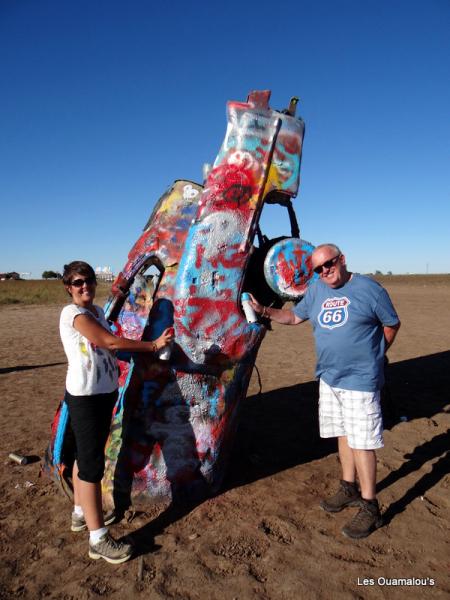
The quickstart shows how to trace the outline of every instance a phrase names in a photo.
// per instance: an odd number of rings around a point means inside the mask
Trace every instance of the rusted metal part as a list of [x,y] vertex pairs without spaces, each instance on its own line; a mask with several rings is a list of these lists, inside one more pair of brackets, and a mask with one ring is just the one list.
[[[264,285],[280,305],[291,294],[285,290],[295,281],[297,298],[301,297],[311,276],[309,257],[313,247],[294,239],[277,244],[264,241],[255,249],[254,243],[264,202],[279,203],[290,211],[293,232],[299,232],[290,201],[298,192],[304,124],[295,114],[296,100],[282,113],[269,108],[270,91],[251,92],[246,102],[228,102],[226,137],[203,186],[187,181],[177,181],[158,202],[142,234],[130,252],[126,264],[114,283],[105,311],[117,335],[135,339],[154,340],[166,326],[174,326],[175,341],[168,360],[141,355],[120,358],[119,396],[106,449],[106,467],[103,488],[109,503],[118,506],[194,498],[219,489],[238,422],[239,404],[245,397],[256,355],[266,331],[264,323],[247,323],[240,301],[242,291],[259,293],[255,281],[264,279],[264,260],[269,250],[273,247],[266,271],[271,275]],[[61,483],[67,479],[61,475],[70,464],[70,449],[66,448],[67,413],[64,404],[56,415],[47,462]]]

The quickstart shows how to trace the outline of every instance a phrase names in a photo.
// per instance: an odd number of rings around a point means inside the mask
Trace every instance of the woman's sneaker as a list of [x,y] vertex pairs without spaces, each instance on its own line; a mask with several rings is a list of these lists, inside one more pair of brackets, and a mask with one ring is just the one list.
[[366,537],[375,530],[383,525],[383,520],[377,500],[370,500],[360,499],[360,509],[350,522],[342,529],[342,533],[349,538],[358,539]]
[[[86,530],[87,526],[84,515],[80,516],[75,513],[72,513],[71,518],[71,531],[76,532],[80,532]],[[104,525],[107,526],[111,524],[115,521],[116,516],[114,510],[103,512],[104,521]]]
[[109,563],[114,564],[120,564],[130,559],[132,555],[132,546],[124,542],[116,541],[107,531],[96,544],[89,543],[89,557],[95,560],[102,558]]
[[355,483],[348,482],[344,480],[341,480],[339,489],[337,493],[330,497],[321,501],[320,505],[322,509],[328,512],[339,512],[343,509],[350,506],[357,506],[361,500],[361,496]]

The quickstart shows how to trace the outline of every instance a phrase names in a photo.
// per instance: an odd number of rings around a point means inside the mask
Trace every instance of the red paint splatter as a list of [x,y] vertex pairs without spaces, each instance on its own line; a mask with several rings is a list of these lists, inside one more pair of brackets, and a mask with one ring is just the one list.
[[241,207],[246,204],[253,195],[257,188],[254,176],[253,171],[244,165],[228,164],[223,164],[212,170],[208,178],[207,187],[210,193],[206,194],[209,207],[221,208],[226,207],[234,211],[236,207]]
[[198,270],[201,266],[205,250],[204,246],[199,244],[196,248],[196,258],[195,265]]
[[286,132],[287,133],[280,133],[279,140],[288,154],[300,156],[300,146],[301,140],[297,135],[293,135]]

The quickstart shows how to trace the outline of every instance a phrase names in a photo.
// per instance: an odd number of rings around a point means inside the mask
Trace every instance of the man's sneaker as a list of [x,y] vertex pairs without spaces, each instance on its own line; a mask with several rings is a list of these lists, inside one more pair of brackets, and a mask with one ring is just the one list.
[[[87,526],[84,515],[80,516],[75,513],[72,513],[71,520],[71,531],[76,532],[80,532],[86,530]],[[104,522],[105,526],[112,524],[115,520],[116,516],[114,510],[103,512]]]
[[350,522],[341,530],[343,534],[350,538],[357,539],[366,537],[376,529],[383,525],[383,519],[380,512],[378,502],[377,500],[366,500],[361,498],[360,503],[360,509]]
[[357,506],[361,499],[360,493],[355,483],[351,483],[343,480],[341,480],[338,492],[334,495],[321,501],[320,505],[322,509],[328,512],[339,512],[346,507],[351,506]]
[[113,564],[120,564],[130,559],[132,552],[132,546],[129,544],[115,540],[107,531],[96,544],[89,543],[89,557],[95,560],[102,558],[106,561]]

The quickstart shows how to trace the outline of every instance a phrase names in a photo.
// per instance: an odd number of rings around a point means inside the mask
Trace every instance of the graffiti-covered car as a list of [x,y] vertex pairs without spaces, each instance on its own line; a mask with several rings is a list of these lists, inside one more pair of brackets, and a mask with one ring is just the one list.
[[[249,291],[265,304],[282,307],[284,300],[300,300],[312,276],[310,260],[313,246],[301,239],[291,200],[298,192],[304,128],[303,120],[295,116],[296,98],[283,112],[269,108],[270,91],[251,92],[246,102],[229,102],[227,108],[227,129],[221,148],[202,185],[178,179],[157,203],[141,235],[129,253],[127,262],[115,281],[104,311],[115,333],[132,339],[154,340],[167,326],[174,326],[175,342],[164,355],[149,358],[142,355],[118,356],[120,372],[119,395],[106,448],[106,467],[102,490],[110,503],[121,507],[164,501],[199,497],[218,490],[222,480],[238,422],[239,405],[245,397],[258,350],[269,325],[265,320],[248,323],[242,308],[241,294]],[[66,407],[62,402],[54,420],[52,437],[47,454],[48,467],[65,491],[71,491],[70,473],[74,458]],[[289,215],[291,231],[286,236],[270,240],[261,232],[260,223],[261,212],[265,203],[276,204]]]

